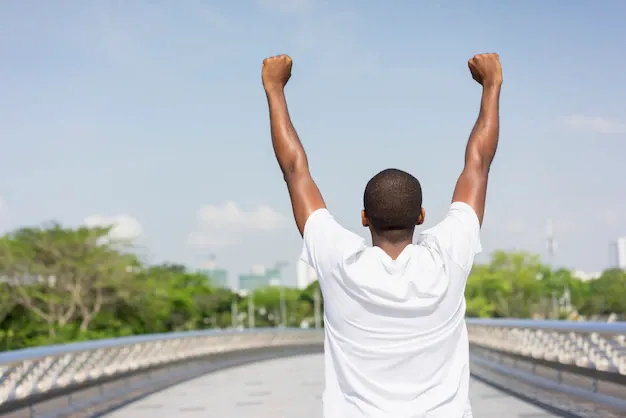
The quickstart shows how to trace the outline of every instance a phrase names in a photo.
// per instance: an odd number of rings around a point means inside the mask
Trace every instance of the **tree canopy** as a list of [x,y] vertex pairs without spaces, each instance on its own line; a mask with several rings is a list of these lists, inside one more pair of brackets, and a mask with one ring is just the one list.
[[[303,290],[267,286],[244,297],[228,289],[211,286],[211,278],[176,264],[147,265],[138,258],[128,244],[111,241],[108,228],[69,228],[56,224],[41,227],[23,228],[0,237],[0,351],[55,343],[142,334],[231,327],[315,326],[316,307],[322,310],[323,300],[319,300],[319,284],[315,282]],[[626,272],[619,270],[607,270],[597,279],[585,282],[577,279],[567,269],[552,269],[541,261],[538,256],[522,252],[512,253],[496,251],[488,264],[475,265],[468,280],[466,291],[467,315],[475,317],[567,317],[621,314],[626,313],[626,299],[622,295],[626,285]]]

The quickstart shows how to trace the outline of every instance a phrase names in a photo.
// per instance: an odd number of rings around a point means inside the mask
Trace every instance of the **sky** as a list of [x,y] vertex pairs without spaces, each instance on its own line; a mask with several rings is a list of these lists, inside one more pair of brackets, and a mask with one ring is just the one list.
[[[416,1],[220,0],[79,2],[0,1],[0,230],[5,232],[54,220],[68,226],[112,224],[114,237],[133,240],[138,255],[147,263],[172,262],[199,268],[211,255],[234,276],[253,265],[289,261],[284,282],[295,283],[295,263],[301,250],[301,240],[292,217],[288,195],[271,147],[266,101],[259,76],[264,57],[287,52],[295,61],[287,93],[292,118],[308,154],[312,173],[331,211],[344,226],[367,237],[359,218],[365,183],[380,170],[392,167],[408,171],[422,181],[427,228],[443,218],[462,167],[465,143],[477,115],[481,89],[470,77],[466,61],[476,53],[499,52],[503,68],[500,145],[491,173],[482,239],[484,251],[476,261],[485,262],[493,250],[524,250],[543,255],[551,263],[590,272],[599,271],[615,263],[610,244],[626,233],[626,43],[626,2],[618,1]],[[545,223],[552,217],[558,249],[552,259],[546,254]]]

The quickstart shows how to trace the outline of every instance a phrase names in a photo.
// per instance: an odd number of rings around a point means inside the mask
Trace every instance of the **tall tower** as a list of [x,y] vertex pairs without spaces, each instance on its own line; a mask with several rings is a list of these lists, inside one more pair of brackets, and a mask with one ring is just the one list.
[[[553,223],[552,218],[547,218],[545,228],[546,238],[546,242],[548,254],[551,262],[553,262],[555,251],[556,243],[554,238]],[[553,319],[558,319],[559,314],[558,301],[557,291],[553,289],[551,297],[552,311],[552,315],[551,313]]]
[[626,235],[625,237],[621,237],[617,239],[616,245],[617,267],[621,269],[626,269]]
[[213,269],[217,268],[217,263],[215,254],[212,253],[208,255],[207,260],[202,267],[206,269]]
[[546,240],[548,253],[551,258],[553,258],[555,253],[556,247],[556,241],[554,237],[553,224],[552,218],[548,218],[546,222]]

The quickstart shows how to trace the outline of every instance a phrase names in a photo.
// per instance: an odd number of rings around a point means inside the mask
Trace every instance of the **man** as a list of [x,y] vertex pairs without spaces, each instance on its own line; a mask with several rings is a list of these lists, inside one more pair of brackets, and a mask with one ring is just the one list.
[[434,227],[421,233],[417,244],[411,244],[415,227],[424,221],[421,186],[417,179],[403,171],[392,169],[382,171],[371,179],[365,188],[362,224],[370,229],[373,247],[367,246],[361,237],[341,227],[326,208],[324,200],[309,171],[307,157],[289,116],[284,89],[291,75],[292,60],[284,54],[263,61],[262,78],[269,105],[273,147],[289,191],[297,227],[304,239],[302,258],[316,270],[324,299],[325,331],[325,372],[326,386],[323,398],[324,418],[414,418],[423,417],[452,418],[471,417],[469,398],[469,355],[467,331],[464,320],[465,308],[464,289],[475,255],[481,251],[479,234],[484,212],[489,169],[496,151],[499,133],[499,99],[502,81],[501,65],[497,54],[480,54],[468,61],[471,76],[483,87],[480,112],[466,147],[464,168],[457,182],[449,211],[443,220]]

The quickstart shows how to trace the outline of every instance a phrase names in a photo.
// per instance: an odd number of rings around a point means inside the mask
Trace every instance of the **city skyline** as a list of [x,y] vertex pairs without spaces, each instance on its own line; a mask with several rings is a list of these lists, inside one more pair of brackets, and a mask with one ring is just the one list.
[[[294,72],[287,89],[290,111],[309,158],[312,173],[332,213],[346,227],[369,239],[368,231],[359,225],[364,184],[378,171],[392,166],[412,173],[422,181],[427,229],[443,218],[463,163],[464,146],[478,111],[480,91],[467,70],[467,59],[478,52],[499,52],[504,70],[500,144],[491,174],[479,262],[486,262],[492,250],[524,250],[542,255],[546,262],[592,273],[612,266],[614,257],[606,250],[626,229],[626,179],[618,173],[626,150],[626,56],[624,16],[626,3],[613,0],[599,3],[555,1],[481,5],[460,2],[453,7],[403,1],[388,7],[381,3],[329,2],[314,0],[248,0],[244,2],[186,2],[176,6],[140,1],[132,3],[79,3],[64,0],[53,3],[3,2],[0,6],[0,134],[6,141],[0,157],[0,230],[5,232],[54,220],[66,225],[113,225],[112,237],[133,239],[140,258],[149,263],[171,262],[199,268],[211,253],[231,275],[245,274],[251,265],[290,259],[284,278],[294,287],[301,240],[293,222],[288,195],[272,151],[265,98],[260,79],[260,65],[264,57],[288,52],[294,60]],[[554,256],[549,255],[545,232],[546,219],[553,219]]]

